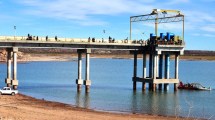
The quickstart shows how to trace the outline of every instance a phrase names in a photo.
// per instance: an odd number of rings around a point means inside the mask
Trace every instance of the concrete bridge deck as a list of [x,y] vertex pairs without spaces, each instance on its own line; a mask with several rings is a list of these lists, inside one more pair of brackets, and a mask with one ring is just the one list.
[[136,41],[124,40],[115,40],[110,42],[109,40],[95,39],[95,41],[90,40],[86,39],[78,38],[60,38],[54,39],[56,38],[50,38],[46,39],[45,37],[39,37],[38,40],[35,38],[31,40],[27,40],[27,37],[17,36],[18,37],[10,36],[0,36],[0,47],[10,47],[29,48],[64,48],[83,49],[89,48],[98,49],[114,49],[127,50],[142,49],[143,46],[146,46],[146,42],[145,41],[141,41],[141,43]]
[[89,48],[94,49],[106,49],[125,50],[135,50],[144,51],[149,53],[153,51],[157,51],[160,55],[162,51],[177,52],[183,52],[184,48],[184,45],[157,45],[153,47],[153,49],[147,45],[147,41],[126,40],[120,40],[110,41],[106,39],[105,40],[99,39],[95,39],[94,43],[91,38],[91,40],[79,38],[57,38],[57,40],[54,38],[50,38],[46,39],[45,37],[39,37],[37,41],[36,38],[35,38],[31,40],[27,40],[27,37],[19,36],[13,37],[15,36],[0,36],[0,47],[3,48],[9,48],[13,47],[24,48],[52,48],[79,49],[85,49]]

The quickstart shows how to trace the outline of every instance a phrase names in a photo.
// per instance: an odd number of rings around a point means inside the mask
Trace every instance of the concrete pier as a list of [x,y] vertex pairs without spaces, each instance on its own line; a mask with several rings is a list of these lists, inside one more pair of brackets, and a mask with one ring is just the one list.
[[14,47],[13,50],[13,78],[12,82],[13,88],[14,89],[16,90],[18,86],[17,73],[17,56],[18,48]]
[[[159,55],[159,79],[163,79],[163,55]],[[158,89],[161,90],[162,90],[162,84],[158,84]]]
[[79,92],[81,91],[82,83],[83,85],[82,72],[82,53],[85,51],[81,50],[77,50],[78,56],[78,79],[76,79],[77,89],[78,93]]
[[[157,67],[158,69],[157,65],[158,55],[154,54],[153,59],[153,79],[157,79]],[[156,84],[154,82],[153,84],[152,88],[153,86],[152,90],[155,91],[156,89]]]
[[[180,79],[178,77],[179,63],[179,55],[177,53],[175,56],[175,79]],[[174,90],[177,91],[179,89],[177,88],[178,84],[176,82],[174,85]]]
[[135,51],[134,54],[134,65],[133,78],[133,90],[136,90],[136,84],[137,70],[137,51]]
[[[153,55],[151,54],[149,54],[149,78],[152,78],[153,76]],[[149,90],[152,90],[152,86],[153,87],[152,83],[149,83]]]
[[90,87],[91,83],[90,76],[90,57],[91,49],[86,49],[86,69],[85,67],[86,70],[85,75],[85,79],[84,83],[85,85],[85,89],[86,93],[90,92]]
[[[171,55],[167,54],[165,56],[165,79],[169,79],[170,63],[170,56]],[[164,89],[165,91],[169,90],[169,84],[167,83],[164,84]]]
[[6,77],[5,82],[8,88],[9,87],[11,86],[11,79],[12,81],[11,77],[12,79],[11,74],[11,63],[12,59],[11,61],[11,55],[12,49],[8,48],[6,49],[7,51],[7,79]]
[[[147,63],[146,58],[146,53],[143,53],[143,78],[146,79],[147,74],[146,61]],[[145,91],[146,89],[146,83],[144,82],[142,82],[142,91]]]

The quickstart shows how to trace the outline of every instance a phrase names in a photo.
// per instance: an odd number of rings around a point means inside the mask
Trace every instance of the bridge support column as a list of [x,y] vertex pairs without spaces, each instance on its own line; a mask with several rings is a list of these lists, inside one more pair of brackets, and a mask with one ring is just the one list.
[[17,73],[17,56],[18,48],[14,47],[13,50],[13,78],[12,82],[13,88],[14,89],[16,90],[18,86]]
[[133,78],[133,90],[136,90],[136,84],[137,70],[137,51],[134,51],[134,65]]
[[[159,79],[162,79],[163,77],[163,57],[162,53],[159,57]],[[158,87],[159,90],[162,90],[162,84],[159,84]]]
[[[170,65],[170,56],[171,55],[167,54],[165,56],[165,79],[169,79],[169,75]],[[164,89],[165,91],[169,90],[169,84],[167,83],[165,84],[164,85]]]
[[9,87],[11,86],[11,54],[12,50],[13,49],[9,48],[7,50],[7,79],[6,77],[5,82],[8,88]]
[[77,89],[78,93],[79,92],[81,91],[82,83],[83,85],[82,74],[82,56],[83,50],[77,50],[78,54],[78,79],[76,79]]
[[[147,72],[146,65],[146,53],[143,53],[143,78],[146,79],[146,70]],[[146,90],[146,86],[145,82],[142,82],[142,91],[145,91]]]
[[[179,63],[179,55],[177,53],[175,56],[175,79],[180,79],[178,77]],[[179,89],[177,88],[178,84],[176,82],[174,85],[174,91],[177,91]]]
[[[153,79],[157,79],[157,70],[158,66],[157,65],[158,55],[154,54],[153,58],[154,56],[153,61]],[[155,91],[156,89],[156,84],[153,83],[153,84],[152,88],[153,86],[152,90]]]
[[[153,55],[151,53],[149,56],[149,78],[150,78],[154,77],[152,76],[153,74],[153,68],[152,70],[153,64]],[[149,83],[149,90],[152,90],[152,85],[153,87],[152,83]]]
[[86,71],[85,74],[85,80],[84,82],[85,86],[85,91],[87,94],[90,90],[91,81],[90,78],[90,57],[91,49],[86,49],[86,69],[85,67]]

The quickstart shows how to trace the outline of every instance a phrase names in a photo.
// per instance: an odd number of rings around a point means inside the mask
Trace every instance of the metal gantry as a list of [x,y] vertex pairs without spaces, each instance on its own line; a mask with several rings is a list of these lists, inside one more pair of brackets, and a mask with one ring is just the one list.
[[182,24],[182,40],[184,40],[184,16],[180,11],[176,10],[169,10],[157,9],[153,9],[152,13],[150,14],[143,15],[133,16],[130,17],[130,41],[132,38],[132,23],[135,22],[142,22],[146,21],[151,22],[155,24],[155,33],[157,37],[158,25],[158,24],[165,23],[178,22],[182,22],[183,26]]

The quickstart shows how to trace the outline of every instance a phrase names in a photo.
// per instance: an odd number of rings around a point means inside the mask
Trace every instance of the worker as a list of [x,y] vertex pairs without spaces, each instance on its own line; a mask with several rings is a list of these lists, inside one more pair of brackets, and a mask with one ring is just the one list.
[[57,36],[55,36],[55,41],[57,41]]
[[89,43],[91,39],[91,38],[89,36],[88,41]]
[[46,41],[48,41],[48,36],[46,36]]

